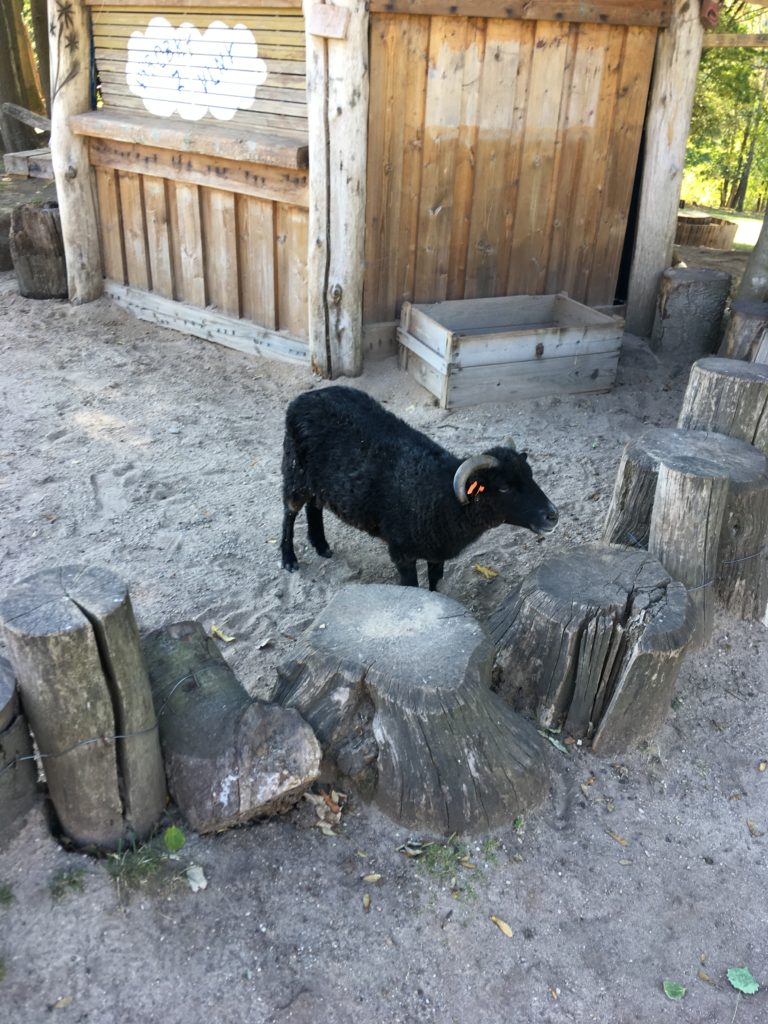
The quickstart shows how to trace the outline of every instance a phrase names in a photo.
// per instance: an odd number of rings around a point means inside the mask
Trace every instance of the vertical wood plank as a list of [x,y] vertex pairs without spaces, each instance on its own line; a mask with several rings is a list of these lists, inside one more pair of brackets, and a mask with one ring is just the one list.
[[224,314],[236,317],[240,316],[237,240],[237,228],[235,208],[235,194],[217,189],[202,188],[200,192],[203,235],[205,240],[204,253],[204,272],[208,302]]
[[100,167],[95,173],[98,203],[98,218],[100,231],[102,255],[105,277],[122,284],[126,284],[126,277],[121,218],[119,190],[116,171]]
[[152,284],[152,290],[167,298],[173,298],[173,276],[171,260],[167,197],[165,179],[145,175],[143,185],[148,255]]
[[308,213],[304,209],[280,204],[276,208],[276,252],[278,327],[301,339],[308,337],[308,275],[307,271]]
[[141,185],[141,176],[132,172],[119,171],[118,176],[124,238],[127,277],[129,285],[144,290],[151,290],[151,280],[147,252],[143,195]]
[[275,203],[244,196],[237,196],[237,218],[238,260],[242,316],[270,329],[275,329],[277,325],[276,306],[275,241]]
[[527,101],[523,147],[512,241],[513,256],[510,265],[507,286],[508,294],[539,294],[544,291],[554,209],[553,202],[557,178],[561,121],[561,114],[564,110],[562,99],[569,83],[572,42],[569,25],[552,22],[537,22]]
[[184,183],[175,183],[175,213],[174,226],[176,258],[174,265],[177,299],[202,308],[206,307],[206,297],[203,250],[202,223],[199,190],[197,186]]

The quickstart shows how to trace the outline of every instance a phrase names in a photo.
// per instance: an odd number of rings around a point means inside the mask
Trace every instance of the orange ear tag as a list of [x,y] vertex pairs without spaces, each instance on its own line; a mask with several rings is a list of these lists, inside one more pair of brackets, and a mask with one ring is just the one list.
[[474,492],[478,487],[478,481],[473,481],[471,485],[468,487],[467,492],[470,496],[474,494]]

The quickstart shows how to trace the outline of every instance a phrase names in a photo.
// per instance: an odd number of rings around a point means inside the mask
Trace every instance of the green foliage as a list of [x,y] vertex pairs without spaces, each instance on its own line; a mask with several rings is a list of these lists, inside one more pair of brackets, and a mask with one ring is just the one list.
[[6,973],[6,968],[4,960],[0,957],[0,984],[5,979]]
[[747,967],[740,968],[729,968],[727,971],[727,977],[730,984],[738,991],[745,994],[754,994],[758,992],[759,988],[758,984]]
[[68,895],[77,892],[84,892],[85,868],[78,868],[62,869],[55,873],[49,883],[49,892],[53,900],[58,902]]
[[184,847],[186,841],[186,837],[182,829],[176,826],[168,826],[163,833],[163,840],[166,850],[171,854],[176,853]]
[[682,1000],[685,995],[687,990],[681,983],[669,980],[663,980],[663,989],[665,994],[670,1000],[677,1001]]
[[0,907],[8,907],[14,902],[15,897],[10,886],[4,883],[0,884]]

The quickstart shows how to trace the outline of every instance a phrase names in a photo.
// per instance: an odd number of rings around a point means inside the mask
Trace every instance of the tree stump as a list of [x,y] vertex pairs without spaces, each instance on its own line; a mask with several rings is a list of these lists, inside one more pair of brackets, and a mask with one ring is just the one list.
[[68,293],[66,265],[58,204],[46,202],[42,204],[23,204],[12,210],[9,244],[19,290],[22,296],[39,299],[66,298]]
[[213,641],[197,622],[182,622],[154,631],[145,640],[144,646],[171,796],[193,828],[202,833],[217,831],[285,810],[294,804],[318,776],[322,751],[311,729],[298,713],[249,698]]
[[0,656],[0,846],[10,837],[13,827],[33,805],[37,796],[36,778],[37,774],[36,766],[32,753],[32,744],[25,718],[21,712],[15,678],[8,660]]
[[674,577],[686,585],[697,610],[699,625],[691,647],[699,647],[707,642],[712,630],[715,593],[733,613],[749,618],[763,618],[766,599],[766,482],[768,459],[745,441],[710,432],[653,428],[625,447],[603,533],[603,541],[648,548]]
[[709,357],[696,362],[692,367],[677,426],[683,429],[715,432],[747,442],[768,456],[768,366],[726,358]]
[[768,302],[762,302],[742,300],[734,300],[731,305],[730,318],[719,352],[720,356],[740,360],[754,360],[761,343],[768,329]]
[[299,709],[315,730],[323,748],[325,770],[337,773],[385,813],[404,825],[448,833],[484,831],[508,823],[543,798],[548,788],[542,744],[532,725],[516,715],[490,688],[494,648],[487,635],[462,605],[438,593],[385,585],[349,585],[339,592],[304,634],[291,658],[279,666],[275,701]]
[[112,849],[124,841],[148,835],[165,805],[165,781],[149,687],[127,587],[116,575],[106,570],[79,566],[67,566],[42,571],[14,586],[0,602],[0,618],[28,720],[40,752],[50,796],[63,832],[78,845]]
[[673,267],[664,271],[661,279],[651,340],[652,349],[668,352],[673,362],[680,364],[689,363],[716,350],[720,341],[722,320],[731,284],[731,276],[723,271],[706,269]]
[[545,729],[563,728],[568,737],[591,739],[594,752],[613,756],[655,734],[667,714],[682,659],[693,634],[695,624],[692,607],[683,585],[673,580],[656,558],[646,552],[591,543],[545,560],[493,613],[489,627],[497,649],[497,682],[499,694],[515,708],[533,714]]

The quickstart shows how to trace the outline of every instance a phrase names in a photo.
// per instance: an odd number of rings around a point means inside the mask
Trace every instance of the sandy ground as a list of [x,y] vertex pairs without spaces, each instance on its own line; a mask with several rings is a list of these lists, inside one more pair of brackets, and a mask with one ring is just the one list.
[[[323,837],[307,804],[275,820],[205,839],[189,834],[175,873],[191,862],[204,867],[209,888],[195,893],[160,870],[134,892],[113,882],[104,863],[64,849],[52,838],[42,812],[36,809],[0,851],[0,1019],[11,1024],[138,1022],[244,1024],[375,1021],[381,1024],[541,1022],[756,1024],[768,1021],[768,946],[766,880],[768,753],[768,629],[718,614],[711,646],[685,661],[668,721],[653,744],[612,761],[547,748],[553,785],[521,827],[467,840],[473,869],[452,865],[445,878],[397,850],[409,835],[355,798],[346,805],[338,838]],[[383,545],[330,519],[327,530],[335,557],[320,560],[297,531],[300,572],[290,576],[279,568],[281,419],[291,396],[319,385],[294,368],[244,356],[136,321],[105,300],[83,307],[21,299],[9,275],[0,278],[0,376],[2,391],[0,590],[41,567],[79,561],[112,568],[128,581],[141,630],[190,617],[236,636],[223,652],[252,694],[269,696],[276,665],[337,588],[348,582],[395,582]],[[627,338],[617,388],[607,395],[540,399],[445,413],[390,360],[372,364],[356,383],[452,450],[469,454],[512,434],[528,450],[537,478],[561,510],[561,526],[542,544],[530,533],[506,529],[489,534],[449,567],[441,589],[484,620],[515,583],[546,555],[598,537],[624,443],[647,426],[674,424],[686,377],[655,357],[641,340]],[[763,987],[755,996],[739,995],[726,981],[727,968],[747,965]],[[664,978],[686,985],[684,1000],[672,1003],[661,990]],[[500,573],[490,582],[472,569],[479,561]],[[498,930],[491,914],[510,924],[512,938]],[[54,886],[69,871],[72,884]]]

